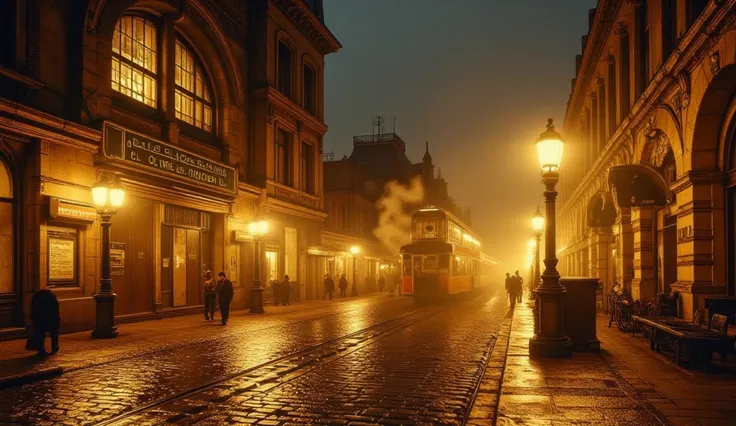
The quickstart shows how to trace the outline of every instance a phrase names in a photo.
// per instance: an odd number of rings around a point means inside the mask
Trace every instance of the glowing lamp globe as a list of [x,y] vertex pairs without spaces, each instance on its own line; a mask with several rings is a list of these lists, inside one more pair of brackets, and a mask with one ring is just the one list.
[[544,223],[545,221],[544,217],[539,210],[539,208],[537,208],[537,210],[532,219],[532,223],[534,231],[540,234],[544,227]]
[[359,247],[357,246],[353,246],[350,248],[350,252],[354,255],[357,255],[360,251]]
[[98,210],[104,209],[106,207],[108,198],[108,189],[103,183],[98,183],[92,188],[92,192],[93,202],[95,206]]
[[560,134],[556,131],[553,123],[553,119],[548,119],[547,130],[539,136],[536,142],[537,152],[542,173],[556,173],[559,169],[563,152],[564,142]]

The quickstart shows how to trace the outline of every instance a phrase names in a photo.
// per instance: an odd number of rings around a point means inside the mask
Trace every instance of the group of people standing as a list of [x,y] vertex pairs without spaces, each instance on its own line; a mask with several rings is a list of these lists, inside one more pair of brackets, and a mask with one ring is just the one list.
[[217,282],[212,277],[212,273],[208,269],[204,276],[205,280],[204,284],[205,302],[204,312],[205,320],[214,320],[216,305],[219,299],[221,322],[222,325],[226,325],[229,321],[230,305],[234,296],[234,292],[233,283],[227,278],[225,272],[219,272]]
[[[335,292],[335,282],[330,274],[326,274],[324,281],[324,299],[332,300]],[[338,282],[338,287],[340,291],[340,297],[347,297],[347,289],[349,285],[348,281],[345,277],[345,274],[342,274]]]
[[291,286],[290,282],[289,275],[285,275],[283,279],[279,281],[275,279],[272,283],[273,292],[274,296],[274,305],[282,304],[284,306],[288,306],[289,304],[291,292]]
[[521,302],[523,293],[523,278],[519,274],[518,269],[513,276],[509,273],[506,273],[505,286],[506,291],[509,298],[510,308],[514,309],[517,302]]

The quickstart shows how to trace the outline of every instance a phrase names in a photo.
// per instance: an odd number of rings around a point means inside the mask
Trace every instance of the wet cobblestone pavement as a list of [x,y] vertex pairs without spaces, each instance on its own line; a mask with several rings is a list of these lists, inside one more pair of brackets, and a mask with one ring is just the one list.
[[448,305],[419,308],[409,299],[383,299],[373,303],[365,303],[355,310],[330,312],[330,305],[325,305],[325,315],[294,322],[282,322],[266,328],[240,330],[233,328],[224,338],[199,341],[187,345],[77,370],[60,377],[0,392],[0,424],[93,424],[107,421],[113,424],[198,424],[247,423],[270,424],[301,423],[355,424],[366,423],[404,424],[419,423],[461,424],[466,414],[505,309],[502,297],[485,296]]

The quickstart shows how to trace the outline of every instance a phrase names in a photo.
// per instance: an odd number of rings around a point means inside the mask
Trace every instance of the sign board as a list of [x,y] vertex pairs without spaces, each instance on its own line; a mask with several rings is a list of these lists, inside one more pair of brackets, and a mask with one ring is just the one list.
[[221,192],[226,192],[233,195],[236,193],[237,179],[235,169],[174,146],[128,130],[105,121],[104,130],[104,156],[109,159],[113,159],[160,176],[165,176],[195,185],[202,185]]
[[125,265],[125,252],[126,244],[118,242],[110,242],[110,274],[114,276],[117,275],[124,275]]
[[234,240],[237,242],[253,242],[254,240],[253,236],[247,233],[248,232],[238,231],[234,231]]
[[61,221],[91,223],[95,221],[97,217],[97,212],[93,207],[81,205],[61,200],[54,197],[49,197],[49,216],[53,219]]
[[73,229],[59,228],[53,228],[49,227],[47,230],[48,252],[48,278],[49,282],[54,282],[71,283],[76,281],[77,232]]

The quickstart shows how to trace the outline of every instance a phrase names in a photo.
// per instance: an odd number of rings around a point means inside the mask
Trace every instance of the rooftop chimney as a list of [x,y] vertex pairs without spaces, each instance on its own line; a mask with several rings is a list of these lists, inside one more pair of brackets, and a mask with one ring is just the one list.
[[590,9],[588,13],[589,21],[589,28],[588,33],[592,29],[595,18],[596,13],[597,9],[593,8],[594,9]]

